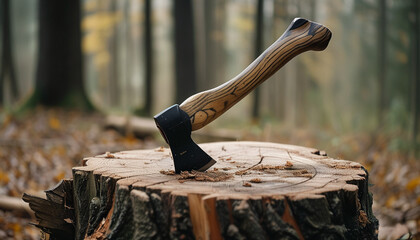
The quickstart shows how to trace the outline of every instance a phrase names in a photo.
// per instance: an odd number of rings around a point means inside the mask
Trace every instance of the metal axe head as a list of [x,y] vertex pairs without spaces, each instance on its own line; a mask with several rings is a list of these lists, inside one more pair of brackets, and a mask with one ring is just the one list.
[[177,103],[158,114],[154,118],[156,124],[165,140],[169,144],[173,157],[175,168],[175,172],[179,173],[183,171],[189,171],[193,170],[204,171],[216,163],[216,162],[193,141],[191,137],[192,128],[189,115],[180,108]]

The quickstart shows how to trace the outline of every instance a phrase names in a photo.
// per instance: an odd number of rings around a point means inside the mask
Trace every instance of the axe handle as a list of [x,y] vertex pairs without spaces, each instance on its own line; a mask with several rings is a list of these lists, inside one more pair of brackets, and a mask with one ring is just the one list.
[[303,52],[310,50],[320,51],[326,48],[331,37],[331,33],[328,28],[316,23],[296,17],[281,37],[268,48],[244,70],[238,75],[229,81],[215,88],[195,94],[184,101],[179,107],[189,115],[193,131],[203,127],[218,117],[239,101],[259,85],[267,79],[294,57]]

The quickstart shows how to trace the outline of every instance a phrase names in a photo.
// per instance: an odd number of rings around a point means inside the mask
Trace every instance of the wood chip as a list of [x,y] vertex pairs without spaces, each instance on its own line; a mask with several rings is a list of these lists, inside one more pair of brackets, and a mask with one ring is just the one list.
[[265,165],[261,164],[251,168],[253,170],[263,171],[268,170],[280,170],[284,169],[284,166],[278,165]]
[[173,170],[161,170],[160,172],[161,174],[170,175],[175,175],[175,171]]
[[164,152],[165,148],[161,146],[161,147],[155,149],[154,151],[157,152]]
[[286,161],[285,168],[292,168],[293,167],[293,163],[289,161]]
[[299,176],[304,174],[308,174],[309,172],[305,169],[301,169],[299,170],[298,170],[292,173],[294,176]]
[[253,187],[251,186],[253,185],[248,182],[244,182],[243,185],[245,187]]
[[258,178],[254,178],[250,180],[250,182],[255,183],[262,183],[262,179]]
[[246,170],[240,170],[235,172],[235,175],[243,175],[247,174],[248,169],[244,169]]
[[298,177],[305,177],[309,178],[313,177],[313,174],[311,173],[306,169],[301,169],[297,170],[291,170],[293,171],[292,174],[293,176]]

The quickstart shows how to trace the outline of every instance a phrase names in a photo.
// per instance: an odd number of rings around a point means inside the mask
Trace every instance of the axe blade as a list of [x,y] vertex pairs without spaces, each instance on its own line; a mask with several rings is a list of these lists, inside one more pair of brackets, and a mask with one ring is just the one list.
[[183,171],[190,171],[192,170],[205,171],[217,162],[204,151],[190,138],[188,142],[181,146],[174,146],[170,145],[171,150],[174,161],[175,169],[175,173],[179,173]]
[[192,128],[189,116],[180,108],[177,103],[158,114],[154,118],[155,122],[165,140],[169,145],[171,150],[175,168],[175,172],[179,173],[183,171],[190,171],[192,170],[205,171],[217,162],[213,159],[205,152],[192,140],[191,135]]

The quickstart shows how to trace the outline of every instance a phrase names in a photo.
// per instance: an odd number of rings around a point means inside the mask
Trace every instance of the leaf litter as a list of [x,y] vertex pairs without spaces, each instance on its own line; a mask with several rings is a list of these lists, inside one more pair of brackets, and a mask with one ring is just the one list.
[[[131,136],[123,136],[114,130],[104,128],[105,124],[105,117],[97,113],[88,113],[58,109],[48,109],[39,107],[19,116],[0,115],[0,195],[21,198],[24,192],[40,196],[44,191],[54,186],[62,179],[72,177],[72,167],[81,165],[84,157],[94,156],[105,153],[108,158],[116,157],[110,152],[157,147],[153,141],[137,139]],[[7,212],[0,210],[0,239],[40,239],[40,230],[28,224],[36,221],[19,216],[12,212]]]
[[[0,195],[6,195],[20,198],[24,192],[36,194],[52,187],[63,178],[71,178],[71,167],[82,165],[83,157],[95,156],[101,154],[133,149],[154,148],[158,151],[162,151],[158,144],[152,140],[140,140],[131,136],[123,136],[115,131],[103,129],[104,115],[56,109],[37,108],[21,116],[0,115]],[[418,157],[403,152],[392,151],[388,148],[392,139],[384,134],[373,137],[368,133],[353,133],[340,137],[333,133],[324,130],[320,132],[302,129],[296,134],[289,135],[280,129],[277,133],[274,127],[270,138],[263,141],[293,144],[309,147],[321,147],[327,150],[329,156],[336,158],[347,159],[361,163],[369,172],[370,189],[373,193],[374,203],[373,207],[374,213],[380,222],[379,239],[385,239],[394,232],[409,232],[418,238],[420,230],[420,162]],[[16,213],[0,210],[0,239],[39,239],[41,235],[39,230],[27,224],[34,221]],[[199,176],[195,173],[185,174],[179,181],[200,180],[206,180],[208,177]],[[244,130],[240,140],[261,140],[259,136]],[[249,182],[245,182],[244,186],[249,187],[253,186]],[[286,164],[285,168],[292,168],[293,164]],[[325,151],[319,151],[320,156],[326,155]],[[277,169],[264,169],[268,171]],[[161,174],[173,174],[169,172]]]

